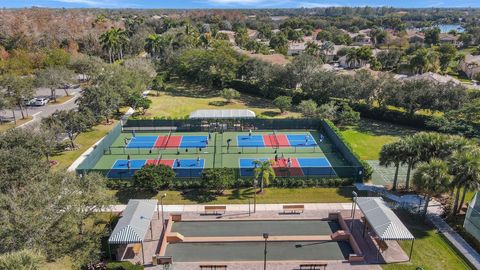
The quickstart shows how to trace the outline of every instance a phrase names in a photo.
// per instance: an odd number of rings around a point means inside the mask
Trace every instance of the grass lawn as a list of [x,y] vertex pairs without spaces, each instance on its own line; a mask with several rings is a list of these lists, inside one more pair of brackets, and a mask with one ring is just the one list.
[[[149,199],[153,198],[160,199],[160,196],[165,193],[167,194],[166,198],[163,200],[165,204],[222,204],[247,204],[249,199],[253,200],[254,195],[252,188],[226,190],[224,195],[215,197],[211,195],[201,193],[195,190],[183,194],[179,191],[163,191],[157,192],[139,191],[131,189],[119,190],[110,190],[120,204],[126,204],[129,199]],[[332,203],[351,202],[351,192],[354,187],[343,187],[341,188],[266,188],[263,194],[257,194],[257,203],[267,204],[284,203]]]
[[15,127],[23,124],[32,120],[34,118],[30,116],[29,116],[23,119],[17,119],[17,123],[16,126],[13,122],[5,123],[0,124],[0,132],[4,132]]
[[360,123],[357,126],[348,128],[341,131],[341,133],[350,144],[355,152],[364,160],[377,160],[379,156],[379,153],[383,145],[390,143],[397,140],[401,137],[415,133],[417,130],[411,128],[368,119],[362,119]]
[[[388,270],[413,270],[417,267],[421,267],[425,270],[442,269],[471,269],[463,259],[459,256],[454,248],[441,235],[437,234],[436,230],[424,225],[412,225],[406,224],[409,228],[416,238],[411,262],[397,264],[383,265],[381,269]],[[400,241],[400,243],[405,252],[409,253],[410,247],[410,241]],[[407,220],[403,219],[404,223]]]
[[53,100],[52,99],[49,103],[53,105],[56,105],[64,103],[68,101],[73,98],[74,98],[74,95],[71,95],[67,96],[59,96],[56,98],[56,102]]
[[117,122],[116,120],[112,120],[110,125],[105,125],[101,124],[93,127],[92,130],[81,134],[77,137],[75,141],[77,148],[73,151],[65,151],[58,155],[52,157],[52,160],[56,160],[60,163],[53,167],[53,169],[56,170],[66,169],[84,152],[99,140],[103,137],[114,127]]
[[271,101],[264,99],[243,94],[237,99],[230,103],[220,96],[219,91],[207,90],[200,86],[190,85],[186,85],[178,83],[174,83],[167,87],[168,92],[162,92],[158,97],[156,92],[152,91],[149,96],[152,101],[152,105],[144,116],[148,118],[159,117],[186,118],[192,112],[199,109],[249,109],[255,112],[259,117],[272,118],[300,117],[300,114],[295,112],[289,112],[281,114],[279,109],[275,108]]

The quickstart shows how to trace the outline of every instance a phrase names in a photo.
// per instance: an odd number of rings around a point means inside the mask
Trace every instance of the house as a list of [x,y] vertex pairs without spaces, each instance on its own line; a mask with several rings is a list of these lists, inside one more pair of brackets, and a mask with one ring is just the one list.
[[461,84],[461,82],[457,79],[451,76],[447,75],[442,75],[435,73],[431,72],[427,72],[425,73],[416,75],[403,78],[405,80],[428,80],[433,82],[442,83],[442,84],[451,82],[455,84]]
[[461,46],[462,44],[459,40],[458,36],[456,36],[449,34],[441,33],[440,36],[440,43],[443,44],[449,44],[453,45],[457,47]]
[[459,69],[463,71],[469,79],[478,79],[478,77],[480,73],[480,55],[466,55],[464,60],[460,61],[459,65]]
[[417,31],[407,30],[407,34],[408,42],[411,44],[420,43],[424,43],[425,39],[425,37],[423,33]]
[[370,45],[372,41],[370,36],[366,35],[368,34],[358,33],[348,33],[350,37],[351,37],[353,42],[352,45],[357,46]]
[[235,32],[233,31],[223,30],[219,30],[221,31],[218,31],[217,36],[218,34],[219,33],[223,33],[227,35],[229,39],[229,42],[233,44],[235,44]]
[[247,29],[247,34],[250,39],[255,40],[258,38],[259,34],[260,33],[256,30],[251,29]]
[[296,55],[298,55],[304,52],[306,48],[306,42],[289,42],[288,48],[287,55],[291,56]]

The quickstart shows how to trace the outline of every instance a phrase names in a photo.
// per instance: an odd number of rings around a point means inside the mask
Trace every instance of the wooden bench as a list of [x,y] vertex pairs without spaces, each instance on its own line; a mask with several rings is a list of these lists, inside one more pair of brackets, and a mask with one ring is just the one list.
[[214,214],[216,215],[220,213],[221,212],[225,213],[226,211],[226,206],[224,205],[208,205],[210,206],[205,206],[204,209],[205,214]]
[[227,265],[215,264],[213,265],[200,265],[200,269],[216,270],[219,269],[227,269]]
[[303,213],[304,211],[304,205],[283,205],[283,213],[288,213],[286,212],[293,213]]
[[303,270],[321,270],[323,268],[325,270],[328,264],[326,263],[317,263],[315,264],[300,264],[300,269]]

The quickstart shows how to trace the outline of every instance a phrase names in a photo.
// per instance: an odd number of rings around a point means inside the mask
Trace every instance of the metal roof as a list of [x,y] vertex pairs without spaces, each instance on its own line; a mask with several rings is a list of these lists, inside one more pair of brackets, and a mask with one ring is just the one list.
[[108,241],[109,244],[121,244],[138,243],[143,242],[150,225],[151,220],[155,211],[158,200],[133,200],[133,199],[128,202],[126,209],[122,212],[122,216],[115,227]]
[[383,240],[413,240],[414,236],[410,232],[391,209],[389,208],[381,197],[357,197],[357,204],[363,213],[366,219],[378,237]]
[[256,116],[254,112],[250,110],[246,109],[231,109],[227,110],[197,110],[191,113],[189,117],[191,119],[225,119],[246,118],[255,118]]

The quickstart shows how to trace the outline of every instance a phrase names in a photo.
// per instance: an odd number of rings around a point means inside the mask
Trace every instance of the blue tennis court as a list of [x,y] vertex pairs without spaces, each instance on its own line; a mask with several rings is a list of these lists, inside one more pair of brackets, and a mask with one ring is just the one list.
[[174,161],[173,168],[176,173],[176,177],[184,178],[193,177],[201,177],[201,174],[203,170],[205,164],[204,159],[178,159]]
[[185,135],[181,137],[183,138],[182,139],[180,144],[180,148],[204,148],[207,146],[208,142],[208,136],[195,136]]
[[263,135],[254,135],[250,136],[246,135],[238,135],[237,138],[238,146],[241,147],[265,147],[264,141],[263,139]]
[[289,134],[288,136],[287,134],[287,138],[289,142],[289,144],[293,147],[312,147],[317,146],[317,144],[314,138],[309,134]]
[[[197,162],[197,159],[178,159],[174,160],[162,160],[161,163],[168,166],[172,166],[176,174],[176,177],[183,178],[196,177],[200,177],[204,167],[205,162],[204,159],[199,159]],[[128,160],[122,160],[116,160],[110,171],[108,173],[107,177],[113,179],[132,178],[136,171],[140,169],[147,164],[155,163],[155,160],[150,160],[140,159],[130,160],[130,168],[128,168]]]
[[272,159],[262,158],[258,159],[250,158],[241,158],[239,161],[240,171],[240,175],[246,177],[250,177],[254,176],[254,167],[255,169],[254,161],[257,160],[263,161],[270,160],[271,163],[276,175],[280,177],[285,176],[320,176],[324,177],[327,176],[332,177],[337,175],[328,160],[324,157],[312,158],[298,158],[292,157],[289,164],[285,158],[276,160]]
[[131,138],[127,146],[127,148],[153,148],[155,145],[156,140],[158,139],[158,136],[137,136]]
[[240,175],[243,176],[250,176],[248,177],[254,176],[254,170],[255,166],[254,161],[257,160],[263,162],[269,160],[266,158],[253,159],[249,158],[241,158],[239,161]]

